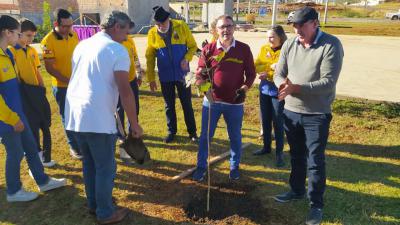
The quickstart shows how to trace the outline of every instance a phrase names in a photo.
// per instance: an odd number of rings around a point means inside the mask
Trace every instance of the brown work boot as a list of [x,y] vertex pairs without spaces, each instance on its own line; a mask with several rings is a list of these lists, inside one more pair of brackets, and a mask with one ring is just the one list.
[[120,222],[128,215],[130,209],[122,207],[118,209],[108,218],[99,220],[99,219],[97,220],[98,224],[102,225],[107,224],[112,224]]

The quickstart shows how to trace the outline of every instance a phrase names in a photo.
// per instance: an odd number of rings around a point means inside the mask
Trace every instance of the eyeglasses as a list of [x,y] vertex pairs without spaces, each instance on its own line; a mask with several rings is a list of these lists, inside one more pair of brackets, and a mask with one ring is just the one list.
[[217,27],[217,28],[222,30],[225,29],[231,29],[235,26],[233,24],[229,24],[227,25],[222,25]]

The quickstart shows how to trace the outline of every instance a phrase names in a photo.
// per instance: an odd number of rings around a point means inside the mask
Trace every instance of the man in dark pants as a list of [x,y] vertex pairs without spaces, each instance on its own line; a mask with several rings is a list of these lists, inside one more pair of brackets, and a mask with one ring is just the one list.
[[[76,33],[71,30],[73,22],[71,13],[64,9],[57,9],[54,13],[55,22],[53,30],[48,33],[43,39],[41,43],[46,71],[52,76],[52,85],[53,93],[59,108],[59,110],[64,127],[65,125],[65,120],[64,111],[66,94],[69,81],[72,71],[71,59],[74,50],[79,41]],[[70,155],[74,158],[79,159],[83,158],[79,150],[78,145],[71,131],[65,130],[67,139],[70,149]]]
[[177,130],[177,121],[175,107],[175,97],[176,99],[175,88],[176,88],[184,113],[185,122],[190,140],[197,141],[196,127],[191,98],[191,87],[186,87],[184,78],[189,69],[189,63],[197,50],[197,46],[193,36],[188,27],[182,20],[169,20],[169,12],[165,11],[160,5],[153,8],[155,12],[154,19],[157,25],[149,30],[148,37],[148,44],[146,52],[147,68],[147,78],[150,83],[151,92],[157,89],[154,70],[155,66],[155,59],[157,59],[158,72],[161,85],[161,90],[164,98],[168,130],[168,135],[164,138],[164,142],[168,143],[174,140]]
[[305,224],[320,224],[322,219],[323,197],[326,185],[325,156],[325,149],[327,144],[331,119],[331,105],[335,97],[336,84],[341,70],[343,59],[343,49],[340,41],[335,37],[321,31],[318,27],[318,14],[313,8],[305,7],[296,11],[291,22],[297,36],[287,41],[282,48],[280,58],[276,70],[274,81],[279,90],[278,98],[281,100],[285,99],[284,115],[285,125],[284,125],[290,149],[291,161],[291,172],[289,181],[291,189],[289,192],[275,196],[275,201],[284,202],[303,198],[306,191],[305,186],[306,176],[308,172],[308,196],[311,208]]

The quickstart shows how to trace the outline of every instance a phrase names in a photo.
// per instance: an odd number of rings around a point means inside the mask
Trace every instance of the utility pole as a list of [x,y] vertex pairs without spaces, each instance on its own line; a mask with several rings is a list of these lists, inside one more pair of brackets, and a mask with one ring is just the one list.
[[186,25],[187,23],[188,25],[190,21],[189,18],[189,0],[187,0],[185,1],[186,5],[185,18]]
[[236,22],[238,22],[239,18],[238,20],[239,16],[239,11],[240,13],[239,4],[239,0],[237,0],[236,3]]
[[272,16],[272,20],[271,24],[273,27],[276,23],[277,11],[277,0],[273,0],[273,5]]
[[326,1],[325,4],[324,20],[324,25],[328,24],[327,23],[327,19],[328,5],[329,0],[324,0]]

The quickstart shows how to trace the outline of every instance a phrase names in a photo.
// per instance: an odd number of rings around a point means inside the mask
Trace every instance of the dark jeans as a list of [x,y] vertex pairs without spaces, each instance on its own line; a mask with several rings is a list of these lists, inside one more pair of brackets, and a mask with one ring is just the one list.
[[301,114],[284,109],[285,130],[290,148],[291,162],[291,172],[289,181],[292,191],[298,194],[305,194],[305,183],[307,172],[308,174],[308,197],[310,200],[311,207],[322,208],[323,206],[323,195],[325,190],[326,184],[325,157],[325,150],[329,134],[329,130],[330,122],[332,118],[332,114]]
[[283,126],[284,122],[283,119],[283,115],[284,101],[280,101],[275,97],[274,97],[260,93],[260,105],[262,121],[263,133],[263,138],[264,150],[271,151],[271,146],[272,140],[271,136],[272,128],[273,123],[275,136],[276,146],[276,153],[280,155],[283,151],[284,143],[284,130]]
[[74,135],[78,143],[83,155],[83,174],[87,199],[89,208],[95,210],[98,219],[104,219],[110,217],[115,210],[112,200],[112,192],[114,185],[114,181],[116,174],[116,162],[114,156],[115,152],[116,134],[87,133],[83,132],[73,132]]
[[[139,89],[136,78],[135,80],[131,81],[130,84],[132,90],[134,95],[136,106],[137,115],[139,115]],[[122,105],[121,100],[119,99],[117,107],[117,111],[123,127],[125,130],[125,112]],[[117,134],[119,138],[122,138],[122,133],[121,135],[118,129],[118,134]],[[130,124],[128,120],[129,128],[130,131]]]
[[52,147],[51,138],[50,127],[42,121],[42,122],[33,121],[29,121],[30,126],[32,131],[32,133],[39,149],[40,150],[41,149],[40,142],[40,133],[39,135],[40,129],[42,132],[42,136],[43,138],[42,143],[43,157],[43,162],[50,162],[51,160],[51,145]]
[[192,106],[191,95],[191,87],[186,88],[184,83],[179,81],[172,82],[161,82],[161,90],[164,98],[167,121],[168,131],[169,134],[177,134],[177,122],[175,106],[175,101],[176,97],[175,88],[177,89],[178,96],[180,100],[183,110],[185,123],[187,128],[187,132],[191,135],[196,135],[196,126],[194,114]]
[[65,117],[64,113],[65,105],[66,94],[67,88],[65,87],[52,87],[53,93],[59,108],[59,112],[61,116],[62,120],[62,123],[64,127],[64,129],[66,133],[67,141],[71,149],[73,149],[78,152],[80,152],[79,149],[78,145],[72,132],[72,131],[65,130]]

